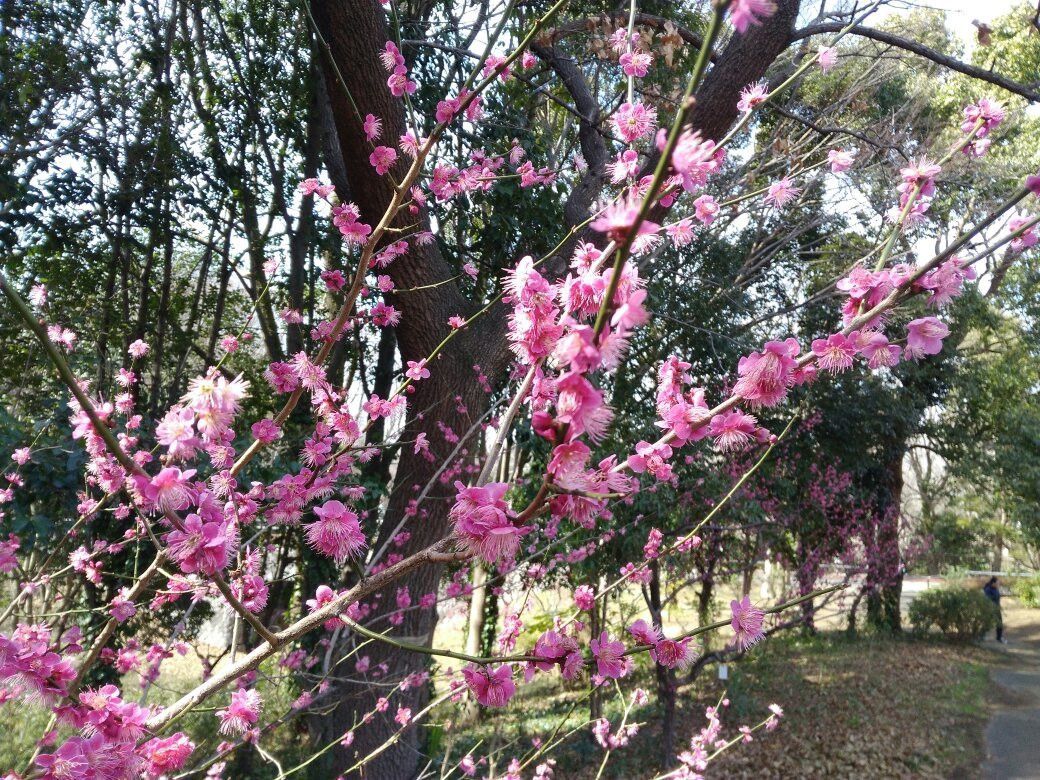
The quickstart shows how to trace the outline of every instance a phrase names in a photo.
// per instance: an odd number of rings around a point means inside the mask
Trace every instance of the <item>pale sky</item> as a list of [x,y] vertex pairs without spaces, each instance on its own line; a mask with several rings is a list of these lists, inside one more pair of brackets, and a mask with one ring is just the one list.
[[874,18],[876,20],[890,14],[898,14],[911,7],[934,8],[947,11],[948,26],[961,37],[969,51],[975,41],[975,28],[972,24],[972,20],[977,19],[985,23],[995,18],[1006,14],[1015,7],[1021,4],[1021,0],[907,0],[907,2],[895,2],[886,10],[882,8]]

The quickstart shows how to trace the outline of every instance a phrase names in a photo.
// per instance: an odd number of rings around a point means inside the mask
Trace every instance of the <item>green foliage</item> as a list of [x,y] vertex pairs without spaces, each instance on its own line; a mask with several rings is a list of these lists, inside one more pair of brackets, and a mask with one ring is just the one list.
[[927,514],[922,520],[919,530],[928,540],[927,549],[914,567],[914,571],[922,573],[943,573],[950,577],[953,572],[971,569],[988,569],[993,548],[994,523],[982,521],[969,502],[958,502],[949,509]]
[[1036,391],[1040,378],[1037,343],[1030,318],[1004,313],[1035,294],[1035,283],[1019,273],[1009,273],[998,290],[992,287],[989,295],[967,297],[958,308],[958,327],[962,335],[941,407],[928,424],[927,433],[944,465],[929,474],[917,467],[923,529],[939,545],[934,550],[934,572],[946,565],[986,566],[987,550],[993,550],[995,539],[1015,550],[1023,546],[1028,550],[1040,543],[1040,518],[1037,514],[1040,443],[1040,398]]
[[1034,608],[1040,608],[1040,575],[1027,578],[1016,578],[1012,586],[1015,596],[1025,605]]
[[1036,13],[1036,5],[1029,2],[1020,2],[1011,12],[988,22],[991,29],[991,41],[989,45],[977,47],[973,53],[974,64],[984,67],[992,67],[998,62],[1001,73],[1012,79],[1028,84],[1035,81],[1036,74],[1040,69],[1040,36],[1027,27]]
[[974,588],[950,587],[924,591],[909,607],[909,618],[916,632],[925,633],[934,626],[946,637],[961,640],[979,640],[997,624],[998,608],[981,590]]

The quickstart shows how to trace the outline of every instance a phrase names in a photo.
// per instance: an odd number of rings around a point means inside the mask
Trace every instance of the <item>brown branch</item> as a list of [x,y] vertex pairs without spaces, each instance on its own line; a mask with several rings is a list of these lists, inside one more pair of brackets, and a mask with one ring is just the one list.
[[146,725],[149,731],[156,732],[170,724],[177,717],[201,703],[246,672],[256,668],[261,662],[289,643],[297,639],[343,612],[349,604],[363,599],[417,568],[444,560],[444,556],[451,555],[453,560],[459,559],[451,549],[451,540],[445,539],[399,562],[362,581],[330,603],[302,618],[274,636],[274,642],[261,645],[240,660],[228,666],[151,718]]
[[[952,70],[989,83],[1033,102],[1040,102],[1040,94],[1030,88],[1000,74],[966,63],[937,51],[916,41],[885,31],[857,25],[851,29],[850,33],[896,47],[911,52]],[[793,32],[792,41],[798,40],[821,34],[839,32],[845,28],[841,22],[826,22],[809,26]]]
[[[112,616],[92,645],[86,657],[81,664],[76,677],[68,687],[68,698],[74,699],[84,677],[96,660],[105,646],[111,638],[120,623],[116,618]],[[144,572],[127,595],[127,600],[133,602],[142,595],[166,559],[166,553],[159,549],[154,560]]]
[[909,157],[898,144],[886,143],[872,139],[862,132],[839,126],[823,126],[801,116],[794,111],[784,107],[771,100],[768,103],[769,107],[778,113],[822,135],[828,135],[843,134],[860,140],[876,149],[886,149],[895,151],[906,160],[909,161]]
[[[676,32],[685,43],[699,49],[703,42],[703,37],[677,23],[674,19],[668,19],[656,15],[644,13],[635,13],[635,24],[662,29],[667,22],[671,22]],[[573,20],[556,27],[546,36],[552,44],[568,36],[593,29],[604,21],[604,16],[598,17],[589,17]],[[713,63],[717,55],[713,53],[710,57]]]

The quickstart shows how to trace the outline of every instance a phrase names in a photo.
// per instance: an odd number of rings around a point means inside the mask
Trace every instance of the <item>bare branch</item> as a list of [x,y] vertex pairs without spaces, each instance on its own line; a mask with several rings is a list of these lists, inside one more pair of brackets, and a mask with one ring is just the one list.
[[[851,29],[850,33],[903,49],[925,58],[952,70],[989,83],[1033,102],[1040,102],[1040,94],[1033,89],[995,72],[962,62],[956,58],[946,55],[920,43],[889,32],[870,27],[856,26]],[[821,34],[839,32],[845,28],[841,22],[826,22],[809,26],[794,32],[792,41],[798,40]]]
[[823,126],[801,116],[795,112],[778,104],[771,100],[768,105],[780,114],[799,123],[808,128],[822,135],[844,134],[860,140],[874,148],[893,150],[909,161],[909,157],[899,145],[880,141],[869,137],[865,133],[841,126]]
[[[679,24],[674,20],[651,14],[637,12],[634,18],[635,24],[661,29],[670,21],[676,32],[685,43],[699,49],[703,42],[702,36]],[[594,29],[600,23],[606,21],[604,16],[598,17],[589,17],[573,20],[555,27],[547,37],[554,43],[570,35]],[[718,55],[712,52],[710,58],[713,63]]]

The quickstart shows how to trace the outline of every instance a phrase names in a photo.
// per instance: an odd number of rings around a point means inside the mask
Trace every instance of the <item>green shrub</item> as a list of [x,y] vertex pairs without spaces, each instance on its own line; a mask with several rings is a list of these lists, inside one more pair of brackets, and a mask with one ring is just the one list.
[[1024,605],[1035,608],[1040,607],[1040,576],[1036,576],[1029,578],[1025,577],[1015,578],[1013,585],[1014,594],[1019,598]]
[[909,609],[909,618],[916,632],[925,633],[935,626],[945,636],[962,640],[978,640],[995,627],[998,614],[996,605],[978,588],[948,587],[925,591],[912,602]]

